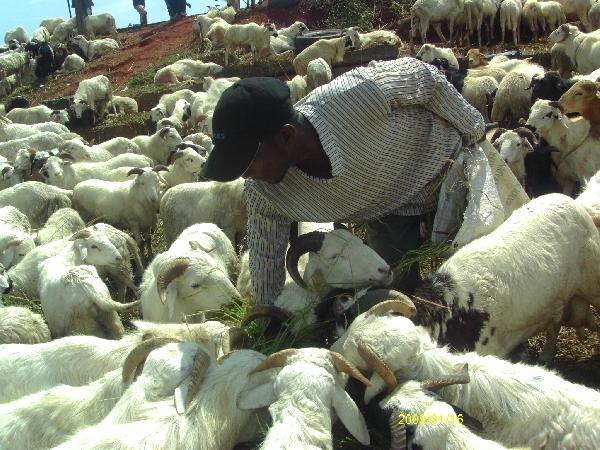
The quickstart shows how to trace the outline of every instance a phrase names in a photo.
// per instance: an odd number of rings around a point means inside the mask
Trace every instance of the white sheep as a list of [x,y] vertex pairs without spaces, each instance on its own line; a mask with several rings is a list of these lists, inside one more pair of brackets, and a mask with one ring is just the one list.
[[[77,162],[96,162],[107,161],[116,156],[124,154],[129,154],[130,158],[134,154],[140,154],[139,146],[131,140],[123,137],[116,137],[107,141],[91,146],[87,145],[78,139],[67,140],[58,146],[58,150],[62,153],[68,154]],[[135,166],[135,161],[130,165]]]
[[208,156],[213,147],[212,138],[204,133],[198,132],[199,133],[188,134],[184,139],[182,145],[186,143],[191,143],[196,145],[202,148],[203,152],[198,149],[200,154],[204,156]]
[[61,67],[57,72],[64,74],[69,74],[80,71],[84,69],[86,64],[84,59],[80,56],[74,53],[67,56]]
[[205,35],[207,40],[211,42],[214,47],[223,47],[225,38],[225,34],[227,30],[231,25],[226,21],[217,17],[214,22],[212,22],[206,34]]
[[114,17],[110,14],[106,13],[95,15],[89,15],[84,18],[84,27],[87,33],[93,40],[97,34],[109,34],[116,38],[117,34],[116,26]]
[[206,94],[202,100],[197,99],[196,103],[200,102],[197,106],[195,112],[193,108],[192,113],[196,122],[200,121],[202,124],[202,129],[212,135],[212,116],[217,103],[222,93],[236,81],[236,78],[228,78],[214,79],[210,77],[205,79],[203,86],[206,92]]
[[19,26],[14,29],[7,31],[5,34],[4,41],[7,45],[13,38],[17,40],[21,43],[25,43],[29,42],[29,37],[27,31],[23,27]]
[[32,32],[32,36],[31,37],[32,41],[42,42],[46,42],[50,39],[51,34],[47,28],[43,26],[40,26]]
[[[28,52],[17,50],[15,51],[10,51],[0,54],[0,71],[3,75],[2,78],[6,80],[8,76],[13,75],[15,76],[16,85],[21,85],[28,72],[33,74],[34,64]],[[8,82],[14,87],[15,83]]]
[[293,65],[295,70],[298,75],[306,75],[308,63],[314,59],[321,58],[331,67],[334,62],[339,63],[343,62],[344,57],[346,50],[354,48],[354,44],[349,36],[342,36],[342,37],[331,39],[321,39],[313,43],[298,54],[293,61]]
[[598,139],[590,136],[590,122],[582,117],[570,121],[564,114],[564,109],[559,103],[540,99],[533,104],[526,124],[531,127],[552,146],[556,148],[559,152],[551,155],[555,165],[554,176],[556,180],[563,188],[563,194],[573,194],[575,183],[584,181],[594,175],[596,171],[600,169],[600,162],[595,156],[598,145]]
[[596,69],[600,68],[600,36],[594,32],[586,34],[580,31],[576,26],[565,23],[552,32],[548,38],[548,42],[555,45],[561,45],[576,70],[581,74],[588,74]]
[[53,338],[60,337],[70,334],[88,334],[117,339],[122,337],[125,330],[116,311],[126,311],[140,302],[123,304],[115,302],[110,296],[108,289],[98,275],[96,268],[87,262],[103,265],[120,264],[123,259],[119,252],[103,234],[97,233],[95,237],[102,245],[91,245],[89,252],[85,242],[81,242],[93,234],[88,230],[81,230],[69,238],[69,244],[58,255],[50,257],[39,265],[39,298]]
[[306,74],[307,91],[310,92],[318,87],[319,87],[330,82],[332,78],[332,73],[331,68],[323,58],[318,58],[309,62],[307,66],[307,76]]
[[[77,118],[81,118],[84,110],[89,109],[95,114],[94,119],[94,123],[96,120],[96,115],[100,120],[104,117],[108,106],[112,99],[112,87],[109,79],[104,75],[100,75],[80,81],[73,98],[73,106]],[[116,112],[113,105],[113,113],[117,113]]]
[[423,44],[427,42],[427,33],[430,23],[432,24],[436,33],[442,42],[447,42],[441,30],[441,23],[447,21],[449,25],[450,34],[448,38],[452,41],[454,30],[454,23],[457,17],[462,11],[463,6],[461,0],[451,0],[447,2],[441,2],[438,0],[416,0],[413,4],[410,9],[411,28],[410,33],[410,44],[412,49],[414,38],[416,35],[418,26]]
[[159,205],[160,185],[158,172],[165,168],[158,166],[153,169],[147,169],[135,168],[130,170],[130,174],[136,174],[135,179],[121,182],[113,182],[98,180],[87,180],[80,183],[73,189],[73,204],[85,220],[101,217],[106,222],[116,226],[122,226],[131,230],[139,246],[143,249],[145,243],[148,250],[148,255],[151,255],[150,238],[144,239],[141,234],[148,235],[156,220],[156,215]]
[[204,105],[207,98],[207,92],[197,92],[192,96],[190,100],[191,107],[190,126],[195,127],[205,119],[206,117],[204,113]]
[[0,190],[13,186],[22,182],[26,179],[22,171],[17,168],[16,165],[6,162],[0,162]]
[[46,28],[50,34],[53,34],[55,29],[60,24],[65,22],[65,19],[61,18],[51,18],[47,19],[43,19],[40,23],[40,27],[43,27],[42,26]]
[[171,151],[175,148],[176,145],[182,142],[181,137],[175,128],[167,127],[156,131],[153,135],[149,136],[142,135],[134,137],[132,141],[137,144],[142,154],[152,158],[155,164],[165,164]]
[[553,372],[538,366],[511,363],[493,356],[481,356],[475,353],[450,353],[447,347],[437,347],[426,329],[415,325],[406,317],[390,315],[396,311],[409,317],[415,308],[405,303],[393,308],[389,305],[379,305],[357,317],[342,337],[332,345],[331,349],[340,353],[365,373],[375,370],[370,379],[372,385],[365,390],[365,401],[368,402],[387,385],[392,389],[396,387],[397,379],[423,381],[452,373],[468,363],[470,383],[445,387],[438,392],[441,399],[456,406],[481,422],[483,429],[482,437],[496,441],[505,446],[528,446],[534,448],[594,448],[598,447],[600,432],[596,418],[600,392],[566,381]]
[[348,431],[363,445],[370,445],[370,439],[365,420],[357,406],[344,389],[345,379],[337,372],[344,372],[366,384],[369,383],[357,369],[340,355],[321,348],[305,348],[284,350],[271,355],[253,371],[259,373],[268,369],[281,368],[273,380],[269,379],[254,388],[243,391],[238,397],[238,406],[242,409],[256,409],[268,406],[273,422],[259,449],[268,450],[300,448],[333,450],[333,441],[331,429],[337,415]]
[[73,17],[57,25],[50,39],[50,43],[53,45],[60,43],[66,44],[71,35],[75,32],[76,26],[76,19],[77,18]]
[[53,132],[41,132],[22,138],[15,139],[5,142],[0,142],[0,155],[14,162],[18,152],[20,149],[34,149],[40,151],[48,151],[56,148],[64,141],[63,136]]
[[37,314],[26,308],[14,306],[0,306],[0,344],[36,344],[45,342],[49,342],[51,338],[49,329],[41,315]]
[[[401,39],[397,36],[395,32],[388,30],[380,29],[364,33],[359,31],[360,48],[363,49],[374,47],[380,45],[389,45],[393,46],[398,47],[402,45]],[[349,30],[353,29],[355,27],[351,27]]]
[[72,192],[42,183],[34,181],[28,181],[0,191],[0,207],[9,205],[14,206],[27,216],[33,228],[40,228],[55,211],[61,208],[67,207],[71,207],[71,202]]
[[[541,4],[544,3],[537,0],[528,0],[523,3],[522,13],[523,21],[526,22],[533,35],[533,40],[538,40],[540,30],[545,36],[546,32],[546,22],[542,11]],[[558,5],[560,9],[560,4],[558,4]]]
[[[593,2],[588,14],[589,25],[591,30],[596,30],[600,28],[600,5],[597,1]],[[556,25],[555,27],[565,22],[564,21]]]
[[114,106],[117,112],[117,114],[136,113],[138,112],[138,105],[136,100],[132,98],[128,97],[118,96],[113,96],[111,106]]
[[[195,94],[192,90],[188,89],[182,89],[176,91],[172,93],[164,94],[160,97],[159,101],[159,105],[163,105],[165,109],[165,117],[173,113],[177,100],[182,99],[188,100],[191,104],[191,97]],[[152,119],[156,122],[157,120]]]
[[162,84],[174,82],[180,82],[188,80],[197,80],[209,76],[213,76],[217,75],[222,71],[223,67],[213,62],[203,62],[198,60],[188,59],[183,59],[177,61],[158,70],[155,75],[154,80],[154,84]]
[[142,314],[145,320],[156,322],[171,322],[190,321],[192,315],[200,311],[217,309],[222,305],[239,298],[239,294],[229,279],[237,265],[237,257],[231,243],[225,234],[215,225],[211,223],[193,225],[182,232],[178,238],[166,252],[157,255],[145,272],[141,286],[141,296]]
[[246,233],[247,216],[243,191],[244,185],[244,179],[239,179],[235,181],[226,183],[212,182],[185,183],[169,189],[162,197],[160,207],[160,215],[165,225],[166,242],[169,246],[184,229],[195,223],[209,222],[218,225],[234,244],[238,242]]
[[546,29],[552,30],[557,28],[561,25],[567,21],[565,14],[561,5],[558,1],[543,1],[538,3],[541,7],[543,18],[544,16],[545,27],[542,28],[544,33],[546,33]]
[[30,124],[34,124],[54,121],[64,125],[69,121],[68,111],[64,110],[53,110],[44,105],[38,105],[38,106],[27,108],[14,108],[6,114],[6,117],[14,123]]
[[111,38],[96,39],[88,41],[83,35],[77,35],[71,38],[70,42],[80,48],[88,62],[93,60],[99,57],[113,53],[119,50],[120,47],[117,41]]
[[0,262],[4,269],[8,269],[12,266],[18,264],[35,246],[34,236],[31,233],[31,228],[29,220],[26,215],[13,206],[5,206],[0,208]]
[[70,236],[76,232],[84,228],[85,224],[77,212],[71,208],[61,208],[52,214],[48,219],[42,228],[37,231],[35,240],[37,245],[42,245],[54,241],[63,239]]
[[423,44],[417,53],[416,58],[428,63],[430,63],[436,58],[442,58],[447,60],[450,69],[459,70],[459,65],[457,60],[452,49],[448,48],[443,48],[437,47],[432,44]]
[[[461,93],[466,100],[479,111],[487,122],[489,122],[489,107],[490,97],[496,94],[499,86],[498,82],[492,76],[480,76],[476,77],[468,76],[464,78],[463,86],[461,92]],[[466,72],[471,74],[471,71]]]
[[303,22],[297,21],[288,27],[277,30],[277,37],[271,35],[270,42],[271,47],[275,53],[278,54],[288,51],[295,51],[295,38],[302,35],[304,32],[309,31],[308,27]]
[[513,37],[513,42],[514,46],[517,46],[520,39],[520,25],[523,5],[522,7],[521,0],[502,0],[501,5],[500,3],[499,17],[501,32],[501,42],[504,43],[506,30],[512,31]]
[[535,136],[526,128],[518,128],[514,130],[506,130],[491,142],[499,152],[501,158],[505,161],[521,185],[525,186],[526,179],[525,162],[525,156],[534,151],[533,147],[536,143]]
[[198,181],[199,174],[206,160],[206,154],[201,154],[193,147],[184,143],[179,144],[177,149],[170,157],[169,171],[164,173],[163,178],[169,188],[179,184]]
[[49,122],[37,123],[32,125],[28,125],[17,123],[13,123],[5,117],[0,117],[0,141],[6,142],[11,140],[23,138],[31,136],[40,132],[52,132],[58,134],[62,134],[69,133],[69,130],[66,126],[56,122]]
[[[152,165],[152,160],[147,156],[136,154],[129,154],[125,153],[114,157],[106,161],[98,162],[85,162],[73,163],[68,159],[62,159],[57,156],[50,156],[42,168],[41,172],[46,178],[49,184],[65,189],[71,190],[79,183],[83,181],[93,179],[110,181],[116,179],[122,180],[127,179],[129,170],[133,167],[148,167]],[[123,169],[116,174],[110,169],[129,168],[128,170]]]
[[184,99],[179,99],[176,103],[173,111],[171,115],[158,121],[156,131],[158,131],[164,128],[169,127],[175,128],[178,132],[182,132],[187,129],[192,114],[191,103]]
[[290,91],[290,98],[293,104],[297,102],[304,97],[307,93],[307,81],[306,76],[297,75],[291,80],[285,82],[288,87]]
[[231,6],[226,6],[221,9],[214,7],[209,7],[208,12],[207,10],[206,16],[213,18],[214,17],[220,17],[228,23],[232,23],[234,19],[236,14],[236,10]]
[[245,24],[236,24],[232,25],[226,30],[224,38],[225,56],[225,66],[229,65],[229,54],[233,55],[236,48],[242,47],[243,48],[250,47],[254,62],[260,58],[265,57],[271,52],[270,41],[271,36],[277,37],[277,31],[275,26],[269,23],[261,25],[252,22]]

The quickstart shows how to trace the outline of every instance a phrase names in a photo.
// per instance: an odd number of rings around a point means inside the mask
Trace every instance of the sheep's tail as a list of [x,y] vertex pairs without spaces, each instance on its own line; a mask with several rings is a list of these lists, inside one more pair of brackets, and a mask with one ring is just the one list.
[[128,303],[120,303],[115,301],[108,296],[98,296],[94,298],[94,304],[102,310],[108,312],[115,311],[119,312],[123,312],[128,310],[140,304],[140,300]]

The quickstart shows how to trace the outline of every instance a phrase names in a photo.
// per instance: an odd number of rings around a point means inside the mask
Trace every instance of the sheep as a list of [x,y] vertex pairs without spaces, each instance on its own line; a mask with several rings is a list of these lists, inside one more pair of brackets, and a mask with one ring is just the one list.
[[50,332],[42,317],[26,308],[14,306],[2,306],[0,309],[0,344],[36,344],[51,341]]
[[590,129],[589,136],[596,139],[600,139],[600,132],[599,128],[600,122],[600,98],[598,98],[598,86],[597,82],[583,80],[579,80],[572,86],[560,97],[559,102],[563,106],[565,113],[578,113],[584,118],[590,122]]
[[105,13],[102,14],[85,16],[84,21],[84,28],[86,32],[90,37],[93,40],[97,34],[109,34],[116,38],[117,34],[116,26],[114,17],[111,14]]
[[111,38],[107,38],[91,40],[88,41],[83,35],[77,35],[71,38],[70,42],[80,48],[85,58],[88,62],[105,55],[113,53],[119,50],[120,47],[117,41]]
[[244,183],[243,178],[235,181],[226,183],[210,182],[185,183],[169,189],[162,197],[160,207],[160,215],[165,225],[165,237],[168,245],[174,242],[183,230],[194,223],[211,222],[219,226],[235,245],[246,233],[247,216],[243,191]]
[[45,27],[51,35],[52,34],[53,34],[56,27],[60,24],[65,22],[66,21],[62,18],[48,18],[50,19],[45,19],[40,22],[40,27]]
[[307,91],[310,92],[318,87],[319,87],[330,82],[332,78],[332,73],[331,68],[323,58],[318,58],[309,62],[307,66],[307,73],[306,77]]
[[[596,30],[600,28],[600,4],[596,1],[591,4],[588,14],[588,18],[590,30]],[[554,28],[559,27],[557,26],[561,24],[566,22],[564,21],[560,21]]]
[[69,38],[76,28],[76,18],[74,17],[57,25],[51,37],[49,42],[53,45],[61,43],[66,44]]
[[196,145],[202,148],[204,152],[198,151],[204,156],[208,156],[213,146],[211,137],[203,133],[199,132],[199,133],[190,134],[185,137],[183,141],[182,145],[186,143],[191,143]]
[[[99,75],[94,77],[80,81],[73,98],[73,107],[77,118],[81,118],[84,110],[90,109],[93,113],[93,122],[96,123],[96,116],[101,119],[104,117],[108,106],[112,99],[112,89],[110,81],[105,75]],[[113,104],[113,113],[117,113]]]
[[565,23],[553,31],[548,38],[548,42],[555,45],[561,44],[563,50],[570,60],[577,71],[582,74],[588,74],[596,69],[600,68],[600,37],[593,32],[587,34],[580,31],[576,26]]
[[[522,12],[523,21],[526,21],[535,41],[539,40],[539,34],[540,30],[545,36],[546,32],[546,22],[541,8],[542,3],[537,0],[526,0],[523,5]],[[560,4],[557,3],[559,7],[560,10]]]
[[95,267],[86,263],[105,265],[120,264],[123,258],[105,235],[99,234],[95,236],[103,245],[91,246],[89,253],[85,242],[79,242],[88,238],[93,234],[88,230],[82,230],[69,237],[69,244],[58,255],[50,257],[39,265],[39,298],[53,338],[60,337],[70,334],[88,334],[115,339],[120,339],[125,331],[116,311],[125,311],[139,304],[138,301],[125,304],[115,302],[110,296],[108,289],[99,277]]
[[167,127],[159,130],[150,136],[137,136],[132,139],[133,142],[138,145],[141,153],[151,158],[155,164],[164,164],[167,160],[170,151],[178,144],[183,141],[175,128]]
[[307,93],[307,82],[306,78],[300,75],[296,75],[293,79],[285,82],[288,87],[290,91],[290,97],[293,104],[297,102],[304,97]]
[[499,84],[491,114],[491,121],[500,123],[501,125],[508,124],[514,124],[521,118],[526,118],[529,113],[531,105],[531,93],[528,89],[534,76],[544,76],[544,69],[540,66],[533,64],[527,64],[520,66],[507,74]]
[[[398,47],[402,45],[401,39],[397,36],[395,32],[388,30],[381,29],[365,33],[359,31],[360,49],[364,49],[373,47],[381,45],[388,45]],[[356,28],[354,27],[350,27],[349,30]]]
[[304,32],[309,31],[308,27],[302,22],[296,20],[293,24],[286,28],[280,29],[277,32],[277,37],[271,35],[270,42],[271,47],[276,54],[280,54],[286,51],[295,51],[295,38],[302,35]]
[[52,214],[42,228],[37,231],[35,239],[36,245],[42,245],[65,238],[84,228],[85,224],[75,209],[67,208],[61,208]]
[[355,403],[344,389],[345,380],[337,373],[342,371],[368,385],[368,382],[357,369],[340,355],[321,348],[286,349],[271,355],[252,372],[257,373],[270,369],[282,367],[273,380],[269,379],[255,387],[244,391],[239,395],[237,403],[240,409],[255,409],[268,406],[273,422],[259,449],[318,448],[332,450],[333,446],[331,428],[334,421],[332,414],[332,409],[350,433],[363,445],[369,445],[370,439],[365,420]]
[[21,43],[26,43],[30,41],[27,31],[23,27],[18,26],[14,30],[10,30],[5,33],[4,41],[7,45],[11,40],[15,39]]
[[7,141],[31,136],[40,132],[52,132],[58,134],[70,133],[66,126],[56,122],[46,122],[28,125],[17,123],[11,123],[11,121],[5,117],[1,117],[0,120],[0,141]]
[[[191,102],[191,97],[195,94],[192,90],[188,89],[182,89],[168,94],[164,94],[160,97],[159,101],[159,105],[163,105],[165,109],[163,118],[173,113],[175,106],[176,102],[180,99],[184,99]],[[154,120],[155,122],[159,119]]]
[[[99,378],[110,371],[122,366],[128,353],[148,337],[172,337],[187,341],[210,344],[216,346],[220,353],[226,353],[239,346],[239,337],[243,334],[239,328],[229,327],[218,322],[210,321],[198,324],[158,324],[138,320],[133,321],[134,329],[119,340],[110,340],[92,336],[69,336],[38,345],[3,345],[0,354],[0,369],[6,389],[0,390],[0,403],[11,401],[32,393],[62,384],[74,386],[83,386]],[[22,383],[23,376],[29,372],[28,383]]]
[[150,239],[144,240],[141,234],[149,234],[150,230],[155,223],[159,202],[159,178],[158,171],[164,170],[164,166],[158,166],[153,169],[134,168],[128,173],[137,175],[134,180],[119,182],[111,182],[99,180],[87,180],[80,183],[73,188],[73,204],[85,220],[100,217],[106,222],[116,226],[121,225],[131,230],[140,248],[146,243],[149,257],[151,253]]
[[159,254],[145,271],[141,286],[141,302],[143,319],[155,322],[172,322],[189,321],[191,316],[199,311],[217,309],[222,305],[239,298],[239,294],[231,282],[229,276],[237,264],[237,257],[231,243],[222,231],[215,224],[206,223],[194,225],[186,229],[166,252]]
[[8,269],[13,265],[18,264],[35,246],[34,238],[31,232],[31,228],[29,220],[26,215],[13,206],[5,206],[0,209],[0,262],[4,269]]
[[575,184],[593,176],[600,167],[593,156],[598,145],[598,140],[589,136],[590,130],[590,124],[588,120],[581,118],[570,121],[564,114],[564,109],[560,103],[546,100],[537,100],[532,107],[526,125],[530,127],[552,146],[560,152],[551,154],[556,168],[554,175],[557,181],[562,187],[564,193],[570,195],[574,192]]
[[239,47],[250,47],[253,59],[256,62],[258,58],[267,56],[270,51],[270,36],[278,37],[275,25],[269,23],[261,25],[252,22],[247,24],[236,24],[232,25],[226,30],[224,38],[225,56],[225,66],[229,66],[229,55],[234,53],[234,50]]
[[80,139],[74,139],[68,140],[58,145],[58,150],[62,153],[70,155],[75,162],[98,162],[107,161],[117,156],[127,153],[133,162],[127,164],[134,166],[139,163],[132,154],[140,154],[139,146],[131,140],[123,137],[116,137],[107,141],[91,146],[84,144]]
[[501,157],[509,167],[521,185],[525,187],[526,182],[525,159],[526,155],[533,152],[534,148],[537,144],[537,140],[531,131],[526,128],[518,128],[514,130],[498,129],[498,138],[492,138],[491,142],[498,151]]
[[341,37],[332,39],[322,39],[315,42],[303,50],[294,58],[293,65],[295,70],[298,75],[306,75],[308,63],[314,59],[321,58],[331,67],[333,62],[342,63],[346,50],[354,48],[351,38],[348,36]]
[[214,76],[219,74],[224,68],[216,63],[208,62],[205,63],[201,61],[190,59],[183,59],[177,61],[158,70],[155,75],[154,80],[154,84],[163,84],[173,82],[182,82],[188,80],[196,80],[201,79],[207,76]]
[[532,102],[542,99],[554,101],[558,101],[559,99],[575,82],[574,80],[564,80],[558,72],[549,71],[544,74],[543,77],[534,76],[527,90],[531,90],[531,98]]
[[[46,177],[49,184],[65,189],[71,190],[79,183],[83,181],[92,179],[109,181],[108,178],[112,178],[115,174],[110,170],[118,168],[147,167],[152,166],[152,161],[149,157],[137,154],[122,154],[102,162],[87,162],[73,163],[68,159],[62,159],[57,156],[50,156],[42,169],[42,174]],[[117,175],[117,178],[127,177],[128,175]]]
[[13,186],[20,183],[24,181],[24,174],[14,166],[7,162],[0,162],[0,190]]
[[52,132],[40,132],[24,138],[15,139],[5,142],[0,142],[0,155],[12,161],[16,159],[19,150],[33,148],[40,151],[48,151],[57,148],[63,141],[62,135]]
[[416,58],[425,62],[430,63],[432,62],[434,58],[443,58],[447,60],[449,65],[450,69],[458,70],[459,66],[458,62],[452,50],[448,48],[440,48],[435,46],[431,44],[423,44],[419,51],[417,53]]
[[565,14],[561,5],[558,1],[544,1],[539,3],[544,19],[545,27],[542,27],[543,32],[546,33],[546,29],[550,29],[550,30],[558,28],[562,24],[567,22]]
[[[19,84],[19,80],[15,74],[5,77],[0,77],[0,97],[5,97],[11,94],[14,90]],[[5,116],[6,111],[4,108],[4,112],[0,114],[0,117]]]
[[138,112],[138,106],[137,101],[132,98],[128,97],[118,96],[113,96],[112,101],[110,106],[114,106],[117,112],[117,114],[136,113]]
[[177,100],[175,107],[171,116],[160,119],[157,123],[157,131],[167,127],[171,127],[175,128],[179,132],[183,132],[187,127],[190,117],[191,119],[192,112],[190,103],[186,99]]
[[[566,381],[554,373],[541,367],[511,362],[490,355],[484,356],[473,353],[450,353],[447,347],[438,347],[424,327],[414,325],[407,317],[415,313],[414,307],[397,301],[395,305],[378,305],[358,317],[342,337],[332,345],[331,350],[338,352],[366,373],[376,370],[370,378],[371,386],[364,392],[367,403],[387,385],[393,389],[398,385],[396,379],[422,381],[445,375],[468,363],[470,382],[457,386],[447,386],[439,391],[440,399],[454,405],[481,422],[483,430],[482,437],[496,441],[505,446],[525,445],[534,448],[593,448],[597,447],[599,431],[596,419],[600,395],[597,391]],[[391,311],[398,311],[406,317],[391,315]],[[523,423],[538,425],[524,427]]]
[[54,121],[64,125],[69,122],[68,112],[65,110],[53,110],[44,105],[38,105],[38,106],[27,108],[16,108],[10,111],[5,116],[14,123],[29,124],[35,124]]
[[443,34],[441,28],[441,22],[448,21],[450,32],[449,40],[452,41],[454,30],[454,23],[457,17],[462,11],[462,3],[458,0],[453,0],[443,3],[436,0],[418,0],[410,7],[410,21],[411,25],[410,36],[410,45],[412,49],[414,45],[413,41],[416,34],[418,25],[423,45],[427,42],[427,31],[431,22],[439,38],[443,42],[447,42]]
[[219,17],[210,17],[206,14],[198,15],[192,25],[193,30],[198,36],[202,38],[206,37],[211,27],[214,23],[223,22],[227,23],[225,20]]
[[206,14],[209,18],[220,17],[228,23],[232,23],[234,19],[236,14],[236,10],[231,6],[227,6],[222,9],[219,9],[215,7],[210,7]]
[[33,228],[40,228],[55,211],[61,208],[67,207],[71,207],[72,192],[34,181],[28,181],[0,191],[0,207],[9,205],[14,206],[27,216]]
[[81,71],[85,68],[85,60],[80,56],[74,53],[68,55],[64,61],[61,67],[56,73],[69,74]]
[[505,31],[507,30],[512,31],[513,37],[513,43],[516,48],[520,39],[520,25],[522,10],[522,5],[521,0],[502,0],[501,5],[500,3],[499,17],[501,32],[501,42],[504,43],[505,39]]
[[588,12],[592,4],[591,0],[556,0],[561,6],[567,19],[572,20],[579,20],[586,29],[590,32],[590,27],[588,21]]
[[206,155],[200,154],[197,150],[183,142],[169,158],[169,171],[164,173],[163,178],[166,183],[167,187],[172,187],[179,184],[198,181],[199,174],[206,160]]
[[218,47],[224,47],[224,42],[225,34],[227,30],[231,25],[223,19],[219,18],[212,22],[205,36],[208,41],[210,41],[213,46]]
[[191,98],[189,102],[191,106],[190,125],[191,127],[195,127],[205,119],[206,117],[204,113],[204,105],[207,98],[207,92],[196,92]]
[[229,87],[234,84],[234,78],[213,80],[212,78],[206,78],[204,85],[204,89],[206,90],[206,94],[202,100],[197,99],[195,103],[198,103],[197,107],[192,109],[192,115],[194,115],[194,121],[203,123],[203,131],[206,131],[210,134],[212,134],[212,115],[219,99],[223,92]]

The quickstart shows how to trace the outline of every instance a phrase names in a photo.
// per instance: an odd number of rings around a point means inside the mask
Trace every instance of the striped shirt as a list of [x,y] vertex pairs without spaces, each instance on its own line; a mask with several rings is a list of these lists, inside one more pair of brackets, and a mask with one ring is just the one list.
[[435,210],[441,175],[452,156],[465,145],[473,144],[484,135],[484,121],[480,113],[467,102],[435,67],[412,58],[401,58],[393,61],[377,62],[349,71],[317,89],[294,105],[295,109],[304,115],[316,130],[323,148],[331,163],[333,178],[323,179],[311,176],[292,166],[279,184],[271,184],[249,179],[244,184],[248,213],[248,239],[251,278],[257,304],[272,304],[283,288],[285,277],[285,257],[291,221],[329,222],[333,221],[359,223],[392,214],[410,216]]

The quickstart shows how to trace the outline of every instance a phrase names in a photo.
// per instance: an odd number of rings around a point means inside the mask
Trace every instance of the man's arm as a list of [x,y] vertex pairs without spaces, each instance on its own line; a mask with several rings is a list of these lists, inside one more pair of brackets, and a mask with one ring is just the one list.
[[465,100],[463,96],[449,83],[441,72],[431,65],[412,58],[400,58],[393,61],[371,63],[369,67],[372,72],[374,81],[383,93],[392,109],[403,106],[416,105],[422,106],[448,122],[457,129],[463,138],[464,145],[469,145],[478,141],[485,133],[485,123],[481,114]]
[[249,266],[256,304],[272,304],[280,293],[285,281],[285,255],[289,237],[291,221],[278,213],[256,190],[252,185],[253,181],[247,181],[245,188],[246,203],[248,212],[248,228],[247,239],[249,250]]

